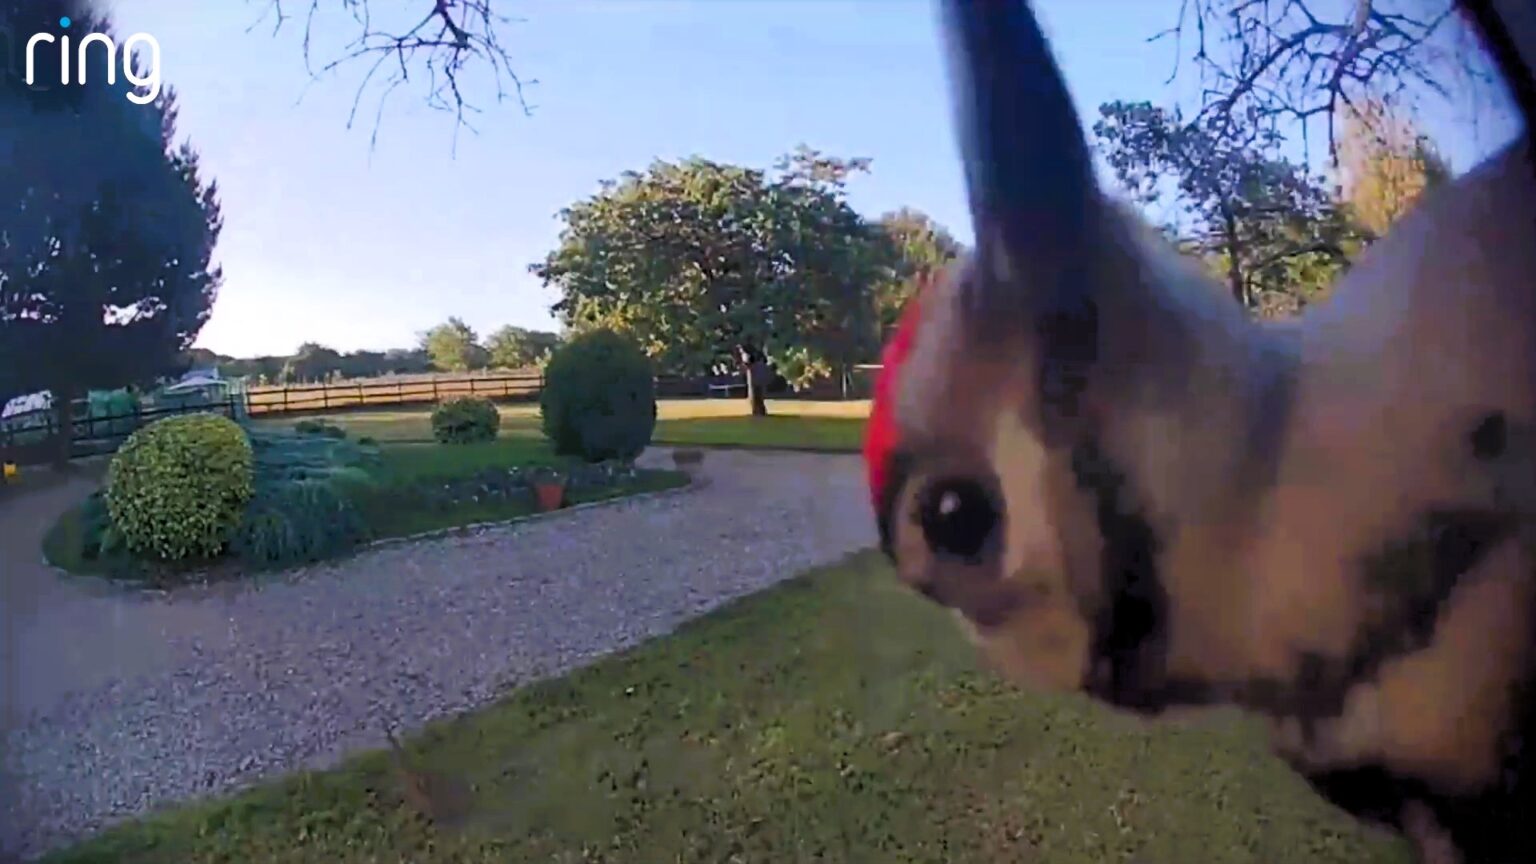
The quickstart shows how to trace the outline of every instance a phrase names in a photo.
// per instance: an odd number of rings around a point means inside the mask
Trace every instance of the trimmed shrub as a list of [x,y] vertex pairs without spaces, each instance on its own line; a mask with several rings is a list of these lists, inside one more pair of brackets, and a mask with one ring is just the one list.
[[231,538],[230,551],[252,565],[271,568],[316,561],[348,553],[370,534],[357,500],[371,490],[376,481],[364,466],[378,457],[376,451],[366,450],[354,442],[313,431],[296,431],[261,430],[249,433],[254,456],[255,491],[243,519]]
[[611,459],[634,460],[652,440],[657,414],[653,368],[649,359],[634,342],[610,330],[595,330],[578,336],[555,351],[545,370],[545,382],[540,397],[542,428],[558,454],[579,456],[592,463]]
[[159,584],[161,575],[150,560],[132,554],[127,548],[122,534],[112,522],[104,489],[96,489],[77,508],[61,515],[44,536],[42,543],[43,558],[50,564],[70,570],[87,572],[112,578]]
[[263,567],[276,567],[322,560],[350,552],[369,535],[361,513],[333,481],[315,479],[264,484],[250,503],[231,543],[231,550],[243,560]]
[[128,548],[135,553],[168,561],[217,555],[224,547],[232,530],[239,524],[253,489],[253,452],[245,431],[232,420],[216,414],[188,414],[155,421],[132,434],[113,457],[108,473],[107,502],[110,515]]
[[469,396],[450,399],[439,404],[432,413],[431,424],[435,439],[442,443],[473,443],[494,440],[499,432],[500,415],[494,404],[485,398]]
[[79,517],[81,557],[86,560],[96,560],[113,557],[125,550],[124,538],[112,521],[104,490],[97,490],[90,495],[81,507]]

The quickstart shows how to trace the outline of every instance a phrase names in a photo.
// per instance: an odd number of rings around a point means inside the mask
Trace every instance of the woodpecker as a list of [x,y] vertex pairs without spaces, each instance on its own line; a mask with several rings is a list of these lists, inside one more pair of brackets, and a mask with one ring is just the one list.
[[[1423,860],[1487,864],[1536,860],[1536,749],[1536,644],[1536,198],[1536,170],[1529,133],[1422,200],[1342,276],[1329,297],[1292,322],[1255,322],[1204,272],[1098,186],[1080,120],[1032,10],[1024,0],[943,0],[975,250],[915,295],[885,351],[863,452],[882,546],[903,583],[947,609],[998,671],[1027,688],[1085,692],[1112,708],[1154,718],[1175,707],[1237,705],[1268,719],[1275,751],[1327,799],[1361,818],[1397,826],[1413,839]],[[1530,10],[1463,2],[1530,123]]]

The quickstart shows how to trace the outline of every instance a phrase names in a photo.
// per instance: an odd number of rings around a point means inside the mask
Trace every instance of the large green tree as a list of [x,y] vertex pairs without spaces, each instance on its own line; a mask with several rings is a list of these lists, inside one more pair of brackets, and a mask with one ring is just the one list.
[[[125,97],[150,92],[121,74],[108,83],[106,50],[86,51],[87,84],[27,86],[19,74],[0,78],[0,151],[7,164],[0,176],[0,401],[18,393],[50,389],[58,416],[60,459],[68,458],[72,402],[90,389],[147,383],[186,368],[186,352],[209,315],[221,273],[210,261],[222,225],[215,184],[201,179],[196,152],[177,139],[174,93],[167,87],[145,105]],[[0,31],[13,34],[60,31],[60,17],[71,17],[71,33],[111,32],[106,18],[84,3],[61,0],[0,0]],[[41,43],[35,55],[38,69],[59,69],[61,44]],[[144,65],[131,66],[143,81]]]
[[604,184],[599,193],[562,211],[565,226],[558,247],[530,270],[562,295],[553,310],[574,330],[598,324],[631,334],[662,368],[704,370],[736,367],[745,375],[754,416],[767,414],[764,399],[770,365],[798,385],[828,374],[865,350],[860,341],[873,332],[869,300],[872,286],[889,273],[890,261],[877,229],[847,204],[846,183],[852,174],[868,170],[868,159],[837,159],[803,147],[767,171],[695,158],[675,163],[662,161]]
[[487,361],[486,351],[479,343],[478,337],[474,330],[459,317],[452,317],[422,334],[421,345],[435,368],[445,371],[460,372],[483,368]]
[[1277,154],[1280,137],[1254,126],[1231,126],[1221,117],[1205,114],[1186,124],[1178,114],[1146,103],[1111,102],[1102,106],[1094,131],[1104,155],[1124,188],[1141,204],[1152,205],[1171,199],[1175,234],[1185,250],[1203,258],[1223,280],[1234,299],[1257,314],[1267,316],[1294,313],[1323,294],[1360,243],[1360,235],[1323,180]]
[[902,308],[910,297],[919,279],[942,268],[962,253],[963,247],[945,228],[920,211],[910,208],[903,208],[880,217],[878,224],[890,245],[893,264],[890,277],[876,286],[873,301],[882,339],[894,327]]
[[542,362],[560,345],[562,340],[558,334],[542,331],[531,330],[511,325],[505,325],[492,333],[485,342],[490,366],[506,369],[520,369],[535,366]]

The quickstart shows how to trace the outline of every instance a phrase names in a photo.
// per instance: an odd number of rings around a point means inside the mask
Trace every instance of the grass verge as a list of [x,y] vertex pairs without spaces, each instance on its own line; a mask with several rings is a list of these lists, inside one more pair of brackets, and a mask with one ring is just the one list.
[[[1320,799],[1267,753],[1256,727],[1222,713],[1195,727],[1154,731],[1073,698],[1040,697],[1009,688],[981,670],[947,616],[896,586],[883,560],[868,552],[739,602],[658,639],[564,677],[522,688],[493,706],[433,726],[404,744],[403,771],[386,750],[355,756],[333,771],[299,774],[229,798],[174,809],[122,826],[47,859],[48,864],[269,861],[326,864],[382,861],[447,862],[984,862],[1015,861],[1233,864],[1282,860],[1407,863],[1407,844],[1366,831]],[[417,789],[458,791],[423,796]]]
[[[852,451],[859,450],[869,409],[868,401],[820,402],[797,400],[769,400],[767,418],[752,418],[745,400],[663,400],[658,403],[658,420],[653,440],[659,445],[724,446]],[[347,429],[353,437],[367,436],[382,442],[431,442],[430,407],[417,409],[365,410],[335,413],[317,417]],[[537,404],[500,405],[502,420],[500,441],[525,441],[532,447],[543,443]],[[256,421],[286,428],[292,427],[292,417]]]

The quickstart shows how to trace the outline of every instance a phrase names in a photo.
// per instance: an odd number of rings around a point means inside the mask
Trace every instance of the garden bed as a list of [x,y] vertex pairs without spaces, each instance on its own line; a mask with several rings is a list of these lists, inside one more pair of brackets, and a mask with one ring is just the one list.
[[126,552],[111,526],[102,489],[60,518],[43,542],[47,562],[66,571],[158,586],[241,575],[344,556],[373,541],[474,524],[515,519],[537,512],[532,483],[536,472],[557,470],[566,482],[565,505],[588,502],[682,486],[689,481],[681,472],[640,469],[621,463],[587,464],[555,456],[541,441],[505,440],[459,445],[380,445],[366,438],[350,441],[343,430],[329,424],[304,421],[293,431],[268,427],[250,430],[254,464],[254,493],[223,554],[218,557],[167,564],[144,560]]

